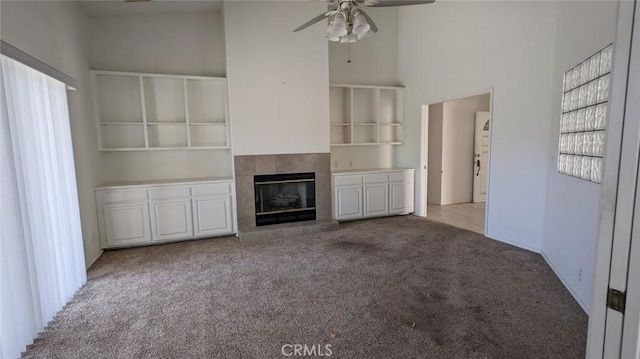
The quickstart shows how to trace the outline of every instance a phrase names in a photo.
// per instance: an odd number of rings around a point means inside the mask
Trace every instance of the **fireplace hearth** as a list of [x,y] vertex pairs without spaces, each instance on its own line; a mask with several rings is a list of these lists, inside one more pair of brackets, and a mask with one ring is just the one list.
[[315,173],[311,172],[307,173],[297,173],[281,174],[259,175],[254,176],[255,204],[255,210],[256,226],[312,220],[316,220],[316,204]]

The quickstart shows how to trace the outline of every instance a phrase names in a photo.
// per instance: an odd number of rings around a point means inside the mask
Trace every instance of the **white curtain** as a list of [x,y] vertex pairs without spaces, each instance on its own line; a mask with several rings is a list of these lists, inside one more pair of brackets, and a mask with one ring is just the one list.
[[0,313],[0,358],[17,358],[44,327],[86,281],[82,236],[65,84],[0,54],[1,60],[0,98],[2,110],[0,141]]

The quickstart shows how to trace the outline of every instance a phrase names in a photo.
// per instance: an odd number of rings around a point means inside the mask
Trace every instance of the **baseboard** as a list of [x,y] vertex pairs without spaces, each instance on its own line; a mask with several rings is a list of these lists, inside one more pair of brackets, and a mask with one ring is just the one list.
[[536,253],[541,253],[541,250],[538,248],[536,248],[516,242],[515,242],[498,237],[488,233],[485,233],[485,237],[486,237],[490,239],[508,244],[523,249]]
[[97,254],[88,261],[87,260],[86,266],[87,271],[91,266],[92,265],[98,260],[103,253],[104,251],[101,249]]
[[548,265],[566,288],[584,311],[589,316],[589,308],[578,295],[577,292],[561,274],[557,268],[553,264],[543,251],[540,253],[543,258]]

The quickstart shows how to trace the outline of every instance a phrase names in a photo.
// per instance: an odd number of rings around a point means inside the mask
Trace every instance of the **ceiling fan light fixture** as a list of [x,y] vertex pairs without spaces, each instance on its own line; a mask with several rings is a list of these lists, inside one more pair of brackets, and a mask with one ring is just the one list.
[[337,14],[334,18],[327,30],[327,33],[336,37],[341,37],[347,35],[348,31],[347,32],[346,20],[344,16],[340,14]]
[[353,27],[352,32],[357,35],[362,35],[366,33],[370,30],[370,26],[363,15],[358,12],[357,11],[353,17]]
[[374,6],[379,4],[381,2],[378,0],[365,0],[364,3],[367,6]]
[[374,34],[375,33],[371,30],[370,30],[363,34],[359,34],[357,35],[357,39],[360,40],[367,38]]
[[340,43],[353,43],[357,41],[358,39],[358,35],[352,33],[341,37],[340,39]]
[[336,42],[340,41],[340,37],[335,36],[329,33],[325,33],[324,36],[327,40],[334,42]]

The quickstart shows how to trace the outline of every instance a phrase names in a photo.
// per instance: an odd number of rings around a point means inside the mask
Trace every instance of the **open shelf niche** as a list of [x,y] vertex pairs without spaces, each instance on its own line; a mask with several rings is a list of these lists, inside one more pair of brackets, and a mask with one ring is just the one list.
[[226,78],[103,71],[92,71],[99,144],[99,151],[134,151],[180,149],[230,149],[228,127]]
[[403,144],[404,96],[404,87],[358,85],[354,84],[330,84],[330,132],[332,159],[332,169],[364,168],[377,164],[381,166],[392,166],[393,146]]

